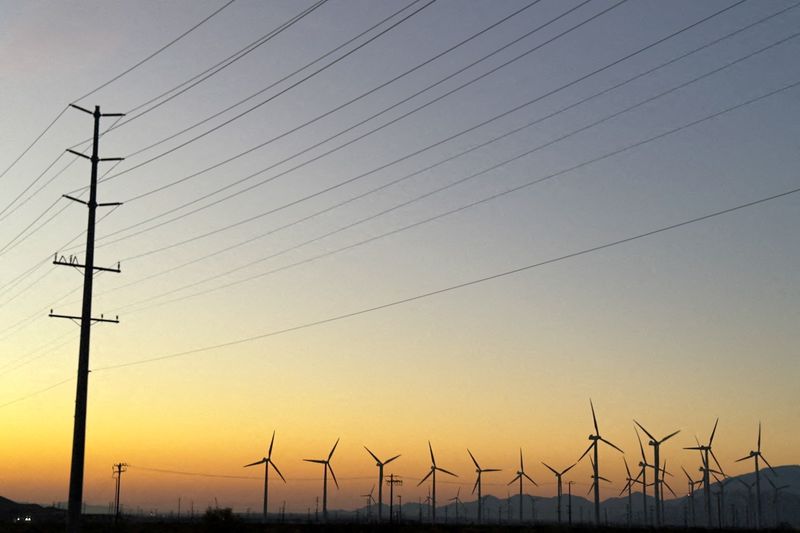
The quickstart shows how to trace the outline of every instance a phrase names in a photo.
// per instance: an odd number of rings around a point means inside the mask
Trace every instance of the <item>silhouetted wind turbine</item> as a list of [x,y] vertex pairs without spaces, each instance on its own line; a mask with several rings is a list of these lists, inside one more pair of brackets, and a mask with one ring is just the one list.
[[774,474],[774,470],[761,453],[761,423],[759,422],[758,430],[757,447],[755,451],[751,450],[748,455],[737,460],[736,462],[739,462],[754,458],[754,463],[756,486],[756,499],[757,503],[756,508],[756,526],[759,530],[761,527],[761,518],[762,514],[760,485],[759,458],[762,459]]
[[375,487],[373,484],[373,486],[368,494],[364,494],[360,496],[366,498],[367,513],[368,521],[371,517],[371,504],[376,501],[375,500],[373,496],[373,495]]
[[698,480],[693,480],[683,466],[681,467],[685,474],[688,480],[688,489],[689,491],[688,496],[690,501],[690,505],[692,518],[692,523],[693,527],[696,526],[696,518],[694,496],[694,490],[696,485],[702,484],[702,481]]
[[431,505],[432,513],[432,522],[436,523],[436,472],[438,471],[455,477],[459,477],[457,475],[449,471],[439,467],[436,464],[430,441],[428,441],[431,460],[431,466],[429,471],[418,484],[418,487],[430,477],[432,477]]
[[472,492],[474,495],[476,488],[478,493],[478,512],[477,519],[479,525],[482,520],[482,486],[481,482],[482,474],[486,472],[497,472],[501,469],[482,469],[469,449],[467,449],[469,455],[475,465],[477,476]]
[[536,486],[538,485],[524,470],[523,458],[522,454],[522,450],[520,447],[520,469],[517,471],[516,476],[507,484],[509,485],[513,484],[515,481],[519,481],[519,503],[520,507],[519,514],[519,519],[521,523],[523,520],[523,478],[527,479]]
[[775,512],[775,526],[780,528],[781,521],[780,523],[779,502],[779,491],[790,488],[790,485],[776,486],[774,482],[768,477],[766,479],[773,489],[773,501]]
[[449,501],[451,501],[455,502],[456,517],[455,519],[456,523],[458,523],[459,513],[459,504],[461,504],[460,495],[460,488],[462,487],[458,487],[457,493],[455,497],[449,499]]
[[271,466],[285,483],[287,482],[277,467],[271,459],[271,454],[273,449],[275,434],[275,430],[273,433],[268,450],[267,456],[256,462],[244,466],[245,468],[254,466],[264,463],[265,467],[264,494],[263,509],[263,519],[266,523],[268,515],[268,490],[269,470]]
[[626,484],[620,492],[619,495],[621,496],[627,489],[628,495],[628,526],[630,527],[632,524],[632,488],[633,484],[638,483],[643,483],[639,479],[641,476],[641,471],[637,477],[632,479],[630,470],[625,457],[623,457],[624,465],[626,469]]
[[[680,429],[659,440],[657,439],[649,432],[637,421],[634,419],[635,424],[644,431],[644,432],[650,439],[649,444],[654,450],[654,464],[659,466],[660,462],[659,454],[660,450],[660,445],[680,432]],[[660,488],[658,472],[658,468],[654,468],[654,493],[656,513],[656,525],[661,527],[662,523],[661,508],[660,504],[661,500]]]
[[638,463],[641,468],[640,473],[637,477],[641,476],[642,480],[643,506],[643,520],[645,525],[649,525],[647,511],[647,483],[646,468],[654,468],[654,466],[647,463],[646,457],[640,435],[637,428],[634,427],[638,442],[639,443],[642,460]]
[[593,458],[592,462],[594,483],[593,482],[594,494],[595,525],[600,525],[600,504],[599,483],[597,482],[600,478],[598,461],[599,457],[598,448],[598,442],[601,441],[619,451],[624,453],[621,449],[609,441],[603,438],[600,434],[592,401],[590,400],[590,404],[592,412],[595,434],[590,434],[588,438],[592,443],[581,456],[578,461],[579,461],[591,451],[593,450]]
[[562,488],[562,476],[576,465],[578,463],[574,463],[565,469],[559,472],[552,467],[547,464],[543,462],[542,463],[544,466],[553,472],[556,477],[557,481],[557,518],[559,525],[561,522],[561,510]]
[[[668,475],[672,477],[672,474],[666,470],[666,460],[665,460],[661,469],[660,468],[661,478],[655,483],[666,486],[668,490],[672,493],[674,497],[678,497],[677,496],[673,489],[669,485],[666,481],[666,476]],[[663,507],[664,506],[663,499],[663,487],[660,492],[661,492],[661,497],[657,503],[656,501],[657,509],[658,509],[660,505],[660,513],[662,517],[664,512]]]
[[379,483],[378,502],[378,522],[382,521],[382,502],[383,470],[385,465],[391,462],[400,457],[399,454],[392,457],[382,462],[378,459],[376,455],[372,452],[364,445],[365,450],[369,453],[376,462],[376,466],[378,467],[379,471],[379,478],[378,485]]
[[718,423],[717,417],[707,445],[701,445],[699,444],[695,447],[687,447],[683,449],[696,450],[700,450],[703,464],[703,483],[705,499],[705,507],[707,522],[707,527],[712,527],[711,508],[711,503],[710,482],[709,473],[710,469],[709,458],[709,454],[713,458],[722,473],[722,468],[714,454],[711,447]]
[[337,489],[339,488],[337,479],[330,463],[335,450],[338,444],[339,440],[338,437],[326,459],[302,459],[305,461],[324,465],[323,482],[323,520],[327,522],[328,515],[327,512],[327,486],[328,472],[330,472],[332,479],[333,479]]

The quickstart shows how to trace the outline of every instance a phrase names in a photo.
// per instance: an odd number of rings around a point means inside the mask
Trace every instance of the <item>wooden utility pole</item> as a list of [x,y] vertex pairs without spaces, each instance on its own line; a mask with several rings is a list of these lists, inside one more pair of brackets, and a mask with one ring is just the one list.
[[114,477],[116,481],[115,493],[114,512],[114,522],[116,523],[120,516],[120,495],[121,481],[122,473],[127,470],[127,463],[118,463],[113,465],[113,472],[112,477]]
[[71,153],[90,160],[91,164],[90,192],[88,202],[64,195],[69,199],[88,206],[88,215],[85,260],[81,266],[74,257],[67,260],[56,257],[54,264],[83,268],[84,276],[82,311],[80,317],[50,313],[51,317],[68,318],[80,322],[80,339],[72,452],[69,489],[67,528],[70,533],[80,532],[85,453],[85,439],[89,366],[90,338],[91,325],[98,322],[110,322],[117,323],[118,319],[92,318],[92,295],[93,279],[95,271],[119,272],[119,264],[116,269],[94,267],[94,251],[96,212],[97,207],[118,206],[120,203],[97,203],[98,163],[102,161],[119,161],[123,158],[100,158],[98,154],[100,117],[120,117],[124,114],[102,114],[98,105],[93,112],[73,104],[69,104],[74,108],[94,116],[92,156],[90,157],[70,149]]

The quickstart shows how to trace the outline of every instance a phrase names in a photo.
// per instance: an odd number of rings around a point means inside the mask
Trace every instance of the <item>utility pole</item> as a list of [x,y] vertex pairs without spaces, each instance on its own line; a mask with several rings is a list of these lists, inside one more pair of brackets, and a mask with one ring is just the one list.
[[122,473],[127,470],[127,463],[123,463],[119,462],[121,463],[114,464],[112,469],[113,471],[112,477],[116,480],[115,494],[114,509],[114,520],[115,524],[119,519],[120,513],[120,493],[121,481]]
[[568,481],[568,523],[571,528],[572,522],[572,492],[571,488],[574,483],[574,481]]
[[393,473],[387,476],[386,482],[389,486],[390,492],[390,507],[389,512],[390,522],[394,522],[393,509],[393,494],[395,485],[402,485],[403,481]]
[[398,522],[402,522],[402,495],[398,495]]
[[92,318],[92,293],[93,279],[95,271],[120,272],[118,264],[116,269],[94,267],[94,251],[96,212],[97,207],[116,206],[120,203],[97,203],[97,185],[98,163],[102,161],[121,161],[122,158],[100,158],[98,154],[100,117],[121,117],[125,114],[102,114],[98,105],[93,112],[70,103],[70,106],[93,116],[94,120],[92,156],[90,157],[70,149],[66,150],[91,161],[90,193],[88,202],[64,195],[69,199],[88,206],[88,215],[85,260],[83,265],[79,264],[76,258],[72,257],[68,260],[56,257],[54,264],[83,268],[84,280],[81,316],[57,315],[51,310],[50,317],[68,318],[74,321],[80,320],[80,338],[73,441],[70,476],[67,524],[68,532],[75,533],[80,532],[85,453],[85,439],[91,326],[98,322],[107,322],[118,323],[118,319]]

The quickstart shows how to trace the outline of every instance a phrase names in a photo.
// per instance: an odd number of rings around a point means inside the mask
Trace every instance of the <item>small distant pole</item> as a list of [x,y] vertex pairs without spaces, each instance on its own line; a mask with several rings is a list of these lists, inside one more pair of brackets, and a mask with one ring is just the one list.
[[568,523],[570,527],[572,524],[572,493],[571,488],[574,483],[574,481],[568,481]]
[[121,462],[113,465],[113,472],[112,477],[115,478],[116,484],[115,490],[114,513],[114,524],[118,522],[120,514],[120,493],[122,473],[126,471],[128,465]]
[[394,488],[395,485],[402,485],[403,481],[393,473],[387,476],[386,482],[389,486],[390,492],[390,508],[389,510],[390,522],[393,522],[393,504],[394,496],[393,498]]
[[398,522],[402,522],[402,495],[398,495]]
[[178,521],[180,521],[181,513],[181,497],[178,498],[177,517]]

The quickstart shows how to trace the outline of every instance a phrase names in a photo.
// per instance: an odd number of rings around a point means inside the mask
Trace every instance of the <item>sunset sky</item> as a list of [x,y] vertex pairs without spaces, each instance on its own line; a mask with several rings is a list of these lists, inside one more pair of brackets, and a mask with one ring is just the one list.
[[[54,253],[83,259],[86,209],[60,196],[85,194],[90,165],[63,150],[86,148],[92,119],[67,104],[128,114],[101,138],[100,155],[126,161],[100,164],[99,201],[125,203],[99,212],[96,264],[122,268],[95,276],[94,315],[119,316],[120,323],[93,326],[87,438],[85,501],[102,506],[113,500],[112,463],[127,462],[122,501],[128,507],[175,509],[179,498],[203,508],[215,499],[238,510],[260,507],[262,470],[241,467],[264,456],[272,431],[277,430],[274,458],[289,483],[273,488],[272,503],[305,513],[321,490],[321,468],[301,459],[324,457],[340,436],[333,464],[342,488],[329,496],[331,509],[359,507],[378,474],[364,444],[380,456],[403,455],[386,470],[404,477],[403,501],[415,501],[428,490],[415,484],[428,471],[428,439],[441,465],[461,476],[439,486],[440,500],[471,489],[474,473],[467,447],[484,466],[504,469],[484,479],[484,492],[505,498],[522,446],[535,495],[555,495],[555,481],[540,461],[566,468],[588,447],[593,399],[602,434],[638,462],[634,417],[658,437],[682,429],[662,450],[673,470],[698,470],[699,456],[682,448],[706,440],[718,416],[715,452],[728,473],[747,472],[753,464],[732,462],[754,448],[758,423],[764,424],[763,453],[772,465],[797,464],[800,289],[800,194],[794,193],[648,236],[644,234],[800,188],[800,2],[542,0],[538,1],[286,1],[0,2],[0,394],[0,495],[19,501],[67,501],[79,327],[47,313],[80,314],[81,272],[51,264]],[[617,495],[624,484],[623,455],[605,446],[600,456],[604,498]],[[590,487],[588,460],[569,473],[582,494]],[[154,470],[252,477],[248,479],[174,475]],[[288,22],[292,23],[250,51],[247,47]],[[217,11],[215,15],[143,63],[150,56]],[[57,116],[54,125],[16,161]]]

